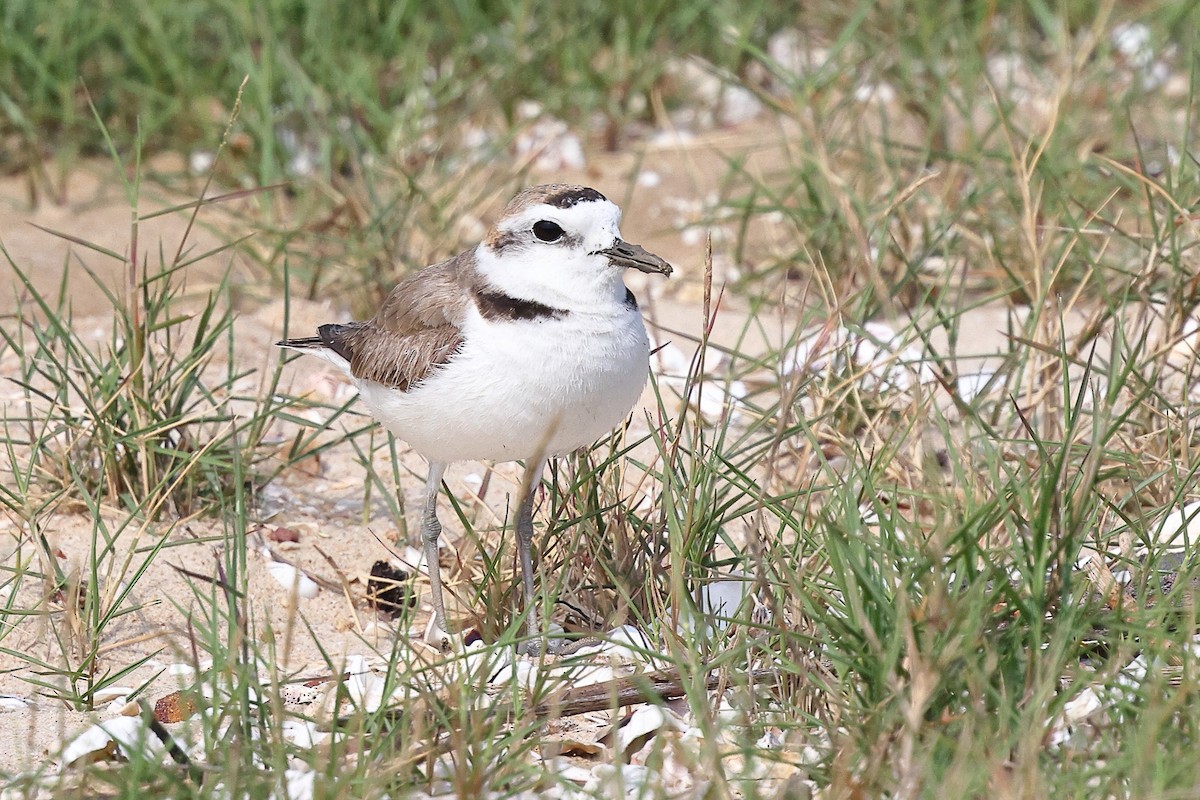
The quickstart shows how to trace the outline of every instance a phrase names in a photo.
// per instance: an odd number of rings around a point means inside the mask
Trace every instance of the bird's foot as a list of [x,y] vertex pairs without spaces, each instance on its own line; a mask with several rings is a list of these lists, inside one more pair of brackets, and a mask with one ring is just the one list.
[[443,652],[459,652],[463,650],[463,643],[462,636],[449,633],[438,623],[435,617],[431,617],[424,633],[423,640]]
[[528,639],[517,645],[517,650],[518,654],[532,658],[540,658],[544,650],[548,650],[548,647],[544,648],[545,640],[539,638],[534,639]]
[[526,639],[517,645],[517,652],[521,655],[537,658],[543,655],[554,655],[563,651],[567,643],[564,629],[558,624],[550,623],[548,631],[530,632],[530,638]]

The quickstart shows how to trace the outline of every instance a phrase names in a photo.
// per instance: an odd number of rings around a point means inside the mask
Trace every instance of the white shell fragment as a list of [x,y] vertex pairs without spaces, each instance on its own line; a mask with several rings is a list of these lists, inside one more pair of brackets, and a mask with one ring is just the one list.
[[216,160],[216,154],[210,150],[195,150],[190,153],[188,159],[188,167],[192,175],[197,176],[201,176],[207,174],[215,164]]
[[0,713],[6,712],[23,710],[33,704],[28,700],[15,696],[14,695],[0,695]]
[[961,375],[957,378],[957,387],[959,394],[964,401],[968,403],[987,392],[999,388],[1003,388],[1004,384],[1003,380],[997,380],[995,385],[989,386],[995,376],[995,372],[991,370],[982,370]]
[[92,696],[93,703],[97,705],[103,704],[118,700],[123,700],[122,705],[128,701],[128,696],[134,693],[134,689],[129,687],[117,686],[110,686],[97,689]]
[[309,720],[293,719],[285,719],[281,724],[281,732],[284,739],[300,748],[311,748],[321,743],[329,737],[329,733],[319,730],[317,724]]
[[613,663],[622,664],[637,664],[650,662],[657,651],[646,634],[634,625],[626,624],[610,631],[603,636],[603,641],[596,644],[582,647],[575,651],[574,655],[581,658],[596,655],[603,655]]
[[662,179],[659,173],[648,170],[640,171],[637,177],[637,183],[639,187],[646,188],[657,188],[661,183]]
[[285,790],[287,800],[312,800],[314,793],[314,787],[316,774],[313,770],[288,769],[285,773]]
[[1144,68],[1150,65],[1154,59],[1154,53],[1152,45],[1152,34],[1148,26],[1142,23],[1132,22],[1120,24],[1114,27],[1110,35],[1110,39],[1115,50],[1126,62],[1135,67]]
[[[592,778],[592,769],[587,767],[571,763],[568,759],[559,757],[546,760],[547,767],[551,768],[559,780],[579,786],[585,785]],[[580,796],[572,792],[563,796],[571,797]]]
[[504,650],[490,656],[476,655],[475,659],[480,659],[475,667],[470,668],[477,677],[481,668],[486,672],[488,685],[492,687],[515,686],[528,690],[533,688],[538,681],[539,669],[538,662],[528,659],[514,658],[510,650]]
[[271,556],[269,549],[264,549],[264,554],[267,569],[277,582],[287,590],[295,593],[299,598],[309,599],[316,597],[320,590],[319,585],[303,572],[290,564],[274,560]]
[[724,629],[729,623],[729,618],[734,616],[752,588],[752,580],[748,577],[731,576],[732,579],[709,582],[702,585],[701,589],[702,609],[703,613],[715,617],[717,628]]
[[513,649],[495,648],[489,646],[481,640],[477,640],[463,646],[462,656],[449,664],[449,674],[458,679],[476,681],[481,678],[491,684],[504,683],[510,680],[515,673],[515,669],[510,669],[514,664],[514,653]]
[[726,417],[736,420],[741,414],[749,389],[744,381],[721,377],[728,373],[729,361],[725,354],[712,347],[706,352],[704,363],[705,375],[699,380],[693,373],[693,358],[672,342],[661,344],[652,338],[651,369],[664,396],[673,396],[681,405],[685,403],[699,412],[706,422],[713,424]]
[[553,678],[572,688],[579,688],[585,686],[607,683],[615,680],[617,676],[612,667],[605,665],[577,664],[560,663],[554,666],[551,671]]
[[1088,687],[1064,706],[1063,714],[1065,719],[1071,723],[1082,721],[1095,711],[1100,709],[1102,704],[1094,688]]
[[739,609],[753,588],[753,582],[751,578],[737,574],[730,574],[723,579],[704,583],[699,588],[699,603],[698,614],[690,605],[685,608],[681,621],[682,626],[689,631],[712,629],[724,631],[737,614]]
[[541,105],[534,101],[524,101],[518,105],[517,115],[527,121],[527,126],[515,137],[514,146],[518,157],[531,161],[534,169],[544,172],[556,172],[566,169],[581,170],[587,165],[581,140],[563,121],[546,113]]
[[694,126],[707,129],[716,126],[729,127],[738,125],[753,119],[763,112],[763,103],[755,95],[705,59],[695,56],[669,60],[666,65],[667,73],[687,98],[687,102],[673,113],[670,120],[677,126]]
[[661,707],[653,705],[643,705],[634,712],[627,723],[618,729],[616,735],[616,741],[618,750],[624,753],[640,749],[652,734],[664,729],[670,729],[674,727]]
[[1152,543],[1170,550],[1191,550],[1200,540],[1200,501],[1193,501],[1166,514],[1151,531]]
[[120,755],[126,758],[137,756],[160,758],[165,749],[162,743],[148,728],[143,718],[121,716],[92,726],[81,733],[63,749],[60,765],[60,772],[83,760],[106,760]]
[[852,372],[862,390],[875,392],[906,391],[918,384],[925,384],[934,381],[933,370],[917,348],[905,345],[901,336],[888,324],[876,322],[866,322],[859,328],[822,326],[806,329],[793,349],[781,357],[781,369],[784,376],[800,373]]
[[1050,747],[1057,748],[1069,744],[1072,740],[1079,725],[1086,722],[1091,716],[1102,709],[1103,704],[1096,690],[1092,687],[1087,687],[1076,696],[1066,703],[1060,715],[1055,719],[1047,740]]
[[591,777],[582,791],[587,794],[573,796],[607,797],[641,797],[643,788],[651,777],[649,769],[644,765],[624,764],[618,765],[602,764],[593,768]]
[[357,707],[368,712],[376,710],[384,703],[385,679],[373,671],[365,658],[359,655],[352,655],[347,658],[345,670],[346,675],[345,684],[347,696]]

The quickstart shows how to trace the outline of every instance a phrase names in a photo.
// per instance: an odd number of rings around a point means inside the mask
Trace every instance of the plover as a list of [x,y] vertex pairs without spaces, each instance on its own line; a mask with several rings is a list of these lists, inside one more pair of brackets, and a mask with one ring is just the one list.
[[438,638],[448,635],[437,548],[441,527],[436,513],[438,492],[448,463],[462,460],[527,461],[515,524],[529,634],[539,634],[531,552],[533,499],[547,460],[590,444],[619,424],[630,413],[648,378],[649,342],[637,301],[622,279],[627,268],[669,276],[673,268],[661,258],[620,238],[620,209],[593,188],[553,183],[524,189],[512,199],[484,240],[475,248],[402,279],[370,321],[320,325],[315,337],[284,340],[278,345],[323,357],[349,375],[371,415],[429,462],[421,529]]

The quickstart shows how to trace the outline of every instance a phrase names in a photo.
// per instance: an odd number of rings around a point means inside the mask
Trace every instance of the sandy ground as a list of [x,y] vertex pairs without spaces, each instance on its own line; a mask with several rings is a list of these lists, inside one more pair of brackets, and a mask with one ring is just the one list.
[[[346,656],[388,651],[393,630],[362,602],[365,578],[373,562],[396,554],[397,525],[381,501],[363,511],[364,472],[348,447],[291,471],[267,489],[255,517],[265,533],[284,526],[300,535],[298,544],[272,544],[278,555],[334,588],[349,579],[345,592],[326,587],[315,597],[298,601],[268,573],[268,560],[254,547],[248,558],[250,594],[244,604],[259,631],[295,631],[279,661],[280,672],[304,676],[330,673],[316,642],[339,664]],[[30,210],[23,179],[0,181],[0,242],[41,293],[54,294],[67,264],[72,271],[71,302],[78,326],[102,340],[108,324],[108,301],[90,285],[83,265],[120,292],[126,270],[117,260],[44,231],[60,231],[119,253],[130,251],[130,211],[106,164],[85,165],[70,176],[64,205],[45,202]],[[152,681],[142,696],[152,700],[194,681],[193,675],[172,676],[172,664],[196,665],[189,641],[190,615],[204,607],[179,569],[210,576],[221,558],[222,531],[217,522],[201,519],[180,527],[156,524],[140,534],[128,528],[120,536],[122,555],[134,545],[166,536],[170,544],[135,585],[124,607],[137,609],[106,628],[101,637],[100,675],[146,658],[146,662],[117,683],[130,689]],[[94,714],[72,709],[29,681],[38,680],[29,664],[9,653],[0,655],[0,694],[10,698],[0,709],[9,736],[0,737],[0,771],[18,771],[55,758],[63,743],[97,717],[109,717],[110,693]],[[16,606],[43,608],[45,615],[28,618],[3,638],[3,647],[59,667],[64,660],[57,636],[70,636],[74,627],[61,602],[41,602],[47,587],[27,580],[16,598]],[[667,209],[637,199],[627,207],[626,237],[664,253],[695,281],[700,245],[686,246],[670,229]],[[282,303],[244,310],[236,324],[237,355],[242,364],[266,370],[278,356],[270,344],[282,335]],[[479,524],[502,523],[516,477],[511,465],[500,465],[485,502],[474,495],[482,465],[465,463],[452,469],[447,480],[463,502],[477,505]],[[76,575],[85,567],[93,536],[92,518],[66,510],[46,520],[46,537],[65,574]],[[288,389],[327,401],[344,401],[351,388],[316,360],[289,368]],[[174,252],[187,231],[188,214],[175,212],[140,224],[140,250]],[[661,295],[653,310],[671,329],[696,331],[701,323],[697,306]],[[36,318],[13,273],[0,275],[0,312],[13,312],[12,324]],[[298,303],[293,306],[293,330],[311,329],[321,322],[345,318],[346,310],[333,303]],[[14,553],[19,531],[11,518],[0,517],[0,539],[5,563],[38,563],[39,555],[28,545]],[[188,268],[188,290],[200,291],[218,280],[231,259],[219,255]],[[449,602],[464,624],[469,624],[470,591],[460,571],[447,570]],[[601,185],[614,195],[628,167],[624,158],[574,179]],[[223,235],[205,225],[212,215],[202,212],[199,225],[188,233],[188,248],[199,254],[221,245]],[[418,503],[423,465],[413,454],[404,454],[404,468],[414,476],[403,486],[410,509]],[[139,205],[143,214],[188,200],[148,186]],[[447,550],[453,554],[463,542],[453,515],[444,511]],[[254,270],[233,258],[234,281],[255,282]],[[742,321],[732,313],[722,318],[720,329],[734,336]],[[429,613],[423,606],[407,635],[419,636]],[[5,354],[0,362],[6,374],[13,374],[13,354]],[[74,638],[66,646],[76,659],[85,642]],[[107,521],[116,528],[126,517],[114,508]],[[382,452],[376,464],[382,474],[390,473]],[[5,403],[17,399],[19,392],[4,390]],[[679,163],[679,176],[697,174]],[[119,580],[109,575],[106,589]]]
[[[363,601],[365,576],[374,561],[396,555],[397,525],[381,501],[363,509],[364,472],[348,446],[292,470],[267,488],[255,516],[255,536],[284,526],[300,535],[297,543],[272,545],[278,555],[321,580],[326,588],[310,599],[296,600],[269,572],[267,559],[254,547],[248,558],[250,592],[243,604],[259,631],[291,632],[286,649],[279,651],[279,671],[298,677],[329,673],[316,642],[339,664],[347,656],[386,652],[393,632]],[[681,237],[674,227],[681,200],[715,193],[727,152],[750,153],[749,170],[779,157],[774,128],[714,134],[683,147],[665,149],[640,163],[654,165],[655,181],[631,179],[636,159],[631,155],[596,156],[586,173],[553,176],[595,185],[625,205],[624,235],[673,261],[680,273],[669,286],[647,286],[639,275],[632,282],[649,316],[668,333],[658,334],[691,354],[686,334],[696,335],[702,323],[699,303],[704,245],[697,237]],[[142,695],[151,701],[194,680],[169,673],[172,664],[196,665],[189,634],[190,617],[205,607],[179,569],[210,576],[222,557],[220,524],[204,519],[177,526],[162,524],[122,533],[118,552],[166,535],[169,544],[136,584],[125,606],[136,610],[107,626],[101,637],[100,673],[147,659],[118,683],[130,688],[151,682]],[[41,291],[51,291],[59,284],[64,264],[85,263],[115,287],[125,278],[117,261],[46,233],[29,223],[65,232],[122,253],[129,250],[129,211],[119,189],[98,166],[72,174],[68,203],[28,209],[21,180],[0,181],[0,242]],[[0,653],[0,694],[11,698],[0,706],[0,722],[10,734],[0,737],[0,772],[23,770],[53,758],[65,739],[85,726],[95,715],[71,709],[30,683],[38,678],[26,660]],[[59,667],[64,660],[57,636],[72,635],[62,602],[40,602],[46,588],[32,580],[24,582],[15,605],[45,612],[26,619],[1,639],[3,647]],[[447,476],[449,487],[485,527],[502,524],[517,477],[512,465],[500,465],[485,499],[475,496],[484,466],[460,463]],[[243,366],[267,369],[278,356],[270,344],[282,334],[282,303],[273,302],[242,310],[237,322],[237,357]],[[69,507],[45,519],[45,535],[64,573],[76,573],[86,562],[94,530],[92,519]],[[443,502],[446,550],[442,564],[455,616],[470,624],[470,570],[456,568],[473,550]],[[327,401],[344,401],[351,389],[328,368],[311,359],[288,367],[286,389]],[[106,302],[77,269],[72,300],[78,322],[104,331]],[[758,314],[740,348],[760,351],[783,340],[796,327],[795,319]],[[188,221],[185,214],[169,214],[140,226],[142,247],[176,248]],[[749,324],[746,303],[730,296],[723,305],[713,336],[716,343],[734,347]],[[1006,310],[998,305],[973,312],[981,351],[1002,349]],[[345,310],[331,302],[293,304],[293,332],[344,317]],[[40,556],[26,541],[21,552],[12,552],[20,531],[12,519],[0,516],[0,557],[10,566],[19,559],[38,568]],[[408,452],[403,457],[403,490],[411,517],[421,492],[423,463]],[[226,255],[198,263],[188,271],[189,288],[201,288],[217,280],[230,261]],[[30,321],[11,274],[0,275],[0,309]],[[191,233],[191,246],[199,253],[220,245],[221,234],[203,226]],[[187,200],[148,189],[141,212]],[[419,637],[429,613],[423,604],[411,629],[397,635]],[[252,269],[234,259],[235,280],[258,281]],[[12,375],[12,354],[1,354],[0,371]],[[116,527],[126,518],[114,508],[105,521]],[[381,474],[389,474],[384,450],[375,463]],[[7,404],[19,396],[10,385],[0,397]],[[516,582],[511,560],[504,573]],[[121,576],[101,576],[113,586]],[[78,652],[77,638],[66,649]]]

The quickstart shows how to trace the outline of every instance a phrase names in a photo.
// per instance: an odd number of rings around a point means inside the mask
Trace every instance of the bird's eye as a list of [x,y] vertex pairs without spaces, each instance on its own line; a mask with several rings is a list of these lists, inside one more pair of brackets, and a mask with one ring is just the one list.
[[532,227],[532,231],[536,238],[544,242],[553,242],[559,240],[564,234],[563,229],[557,224],[551,221],[546,220],[542,220],[535,223]]

